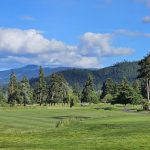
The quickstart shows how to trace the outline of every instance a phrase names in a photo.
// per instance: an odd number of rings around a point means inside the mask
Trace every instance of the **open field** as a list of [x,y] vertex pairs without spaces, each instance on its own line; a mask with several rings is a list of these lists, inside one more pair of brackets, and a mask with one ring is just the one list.
[[121,107],[116,107],[111,110],[96,109],[94,108],[98,106],[82,107],[76,107],[72,109],[65,107],[55,107],[49,107],[21,108],[0,108],[0,150],[46,150],[110,150],[150,150],[150,112],[123,112]]

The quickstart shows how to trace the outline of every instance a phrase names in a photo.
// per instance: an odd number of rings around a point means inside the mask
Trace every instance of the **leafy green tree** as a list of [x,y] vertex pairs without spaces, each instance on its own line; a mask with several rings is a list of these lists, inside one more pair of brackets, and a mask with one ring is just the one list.
[[67,93],[67,103],[70,102],[71,104],[71,99],[73,101],[74,105],[79,102],[79,98],[76,93],[73,92],[75,91],[71,90],[73,89],[69,87]]
[[38,101],[41,107],[41,105],[42,105],[45,100],[46,102],[46,85],[44,77],[44,72],[42,66],[40,66],[39,73],[38,89],[37,96],[38,94],[37,99],[38,97]]
[[16,104],[15,103],[18,99],[18,84],[16,76],[14,72],[12,72],[10,76],[10,78],[8,86],[8,103],[12,105],[12,106]]
[[92,77],[89,73],[88,78],[83,89],[81,99],[81,103],[88,102],[89,103],[93,103],[96,99],[97,101],[96,95],[94,89],[93,77]]

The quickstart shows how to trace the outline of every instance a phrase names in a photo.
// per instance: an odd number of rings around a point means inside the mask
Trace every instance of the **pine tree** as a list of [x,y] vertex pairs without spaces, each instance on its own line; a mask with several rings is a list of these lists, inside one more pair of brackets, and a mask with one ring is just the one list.
[[113,98],[114,95],[116,94],[117,86],[113,81],[111,78],[108,78],[103,84],[102,88],[102,92],[101,97],[102,101],[106,102],[110,102]]
[[139,94],[141,94],[141,85],[139,80],[137,80],[133,82],[132,86],[135,92]]
[[108,78],[104,83],[102,89],[103,93],[102,91],[102,98],[103,98],[108,94],[109,94],[113,95],[114,93],[115,88],[115,84],[111,78]]
[[75,83],[73,87],[72,88],[74,95],[75,95],[79,98],[77,99],[81,99],[81,97],[82,89],[78,83]]
[[64,103],[68,102],[67,98],[68,94],[68,88],[69,90],[68,84],[62,75],[54,74],[52,75],[51,76],[50,81],[48,85],[48,93],[47,102],[51,104],[51,105],[54,104],[55,106],[55,103]]
[[97,100],[96,96],[96,92],[95,94],[94,88],[93,77],[90,75],[88,75],[88,78],[83,89],[81,99],[81,103],[87,102],[90,103],[95,102],[95,97]]
[[12,72],[10,76],[10,78],[8,86],[8,103],[12,105],[12,106],[15,105],[16,100],[17,102],[18,96],[18,85],[16,76],[14,72]]
[[143,97],[141,91],[141,84],[139,80],[135,80],[137,81],[133,82],[132,86],[133,90],[132,94],[133,92],[132,97],[132,104],[134,105],[141,104],[143,99]]
[[139,72],[138,78],[142,78],[144,81],[147,93],[147,99],[149,103],[150,101],[150,55],[149,53],[146,57],[139,62],[140,69],[138,70]]
[[119,89],[118,94],[112,102],[113,104],[117,103],[118,104],[124,104],[125,106],[130,103],[131,105],[133,98],[133,89],[129,84],[127,79],[125,77],[120,84],[118,89],[118,91]]
[[21,98],[22,102],[24,105],[25,107],[29,102],[30,104],[30,102],[32,98],[32,92],[28,79],[24,76],[20,84],[21,92]]
[[41,107],[41,105],[42,105],[45,100],[46,102],[46,85],[44,77],[44,72],[42,66],[40,66],[39,72],[39,76],[38,89],[38,94],[37,92],[38,96],[38,101]]

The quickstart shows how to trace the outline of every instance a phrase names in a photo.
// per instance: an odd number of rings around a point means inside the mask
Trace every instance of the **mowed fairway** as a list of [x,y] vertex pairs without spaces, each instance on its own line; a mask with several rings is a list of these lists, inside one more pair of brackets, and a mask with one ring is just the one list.
[[150,150],[150,113],[146,112],[124,112],[120,109],[107,110],[99,109],[93,109],[97,106],[87,107],[76,107],[72,109],[65,107],[60,107],[53,108],[55,107],[20,108],[0,108],[0,150],[46,150],[44,149],[51,150],[142,150]]

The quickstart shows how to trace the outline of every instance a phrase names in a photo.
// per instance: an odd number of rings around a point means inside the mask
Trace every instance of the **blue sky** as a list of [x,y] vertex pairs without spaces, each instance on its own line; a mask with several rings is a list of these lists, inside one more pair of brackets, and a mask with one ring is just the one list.
[[34,64],[46,66],[65,66],[89,68],[94,67],[98,68],[108,66],[120,61],[127,60],[132,61],[141,59],[149,52],[150,48],[149,44],[150,42],[150,0],[2,0],[0,6],[0,70],[24,66],[30,64]]

